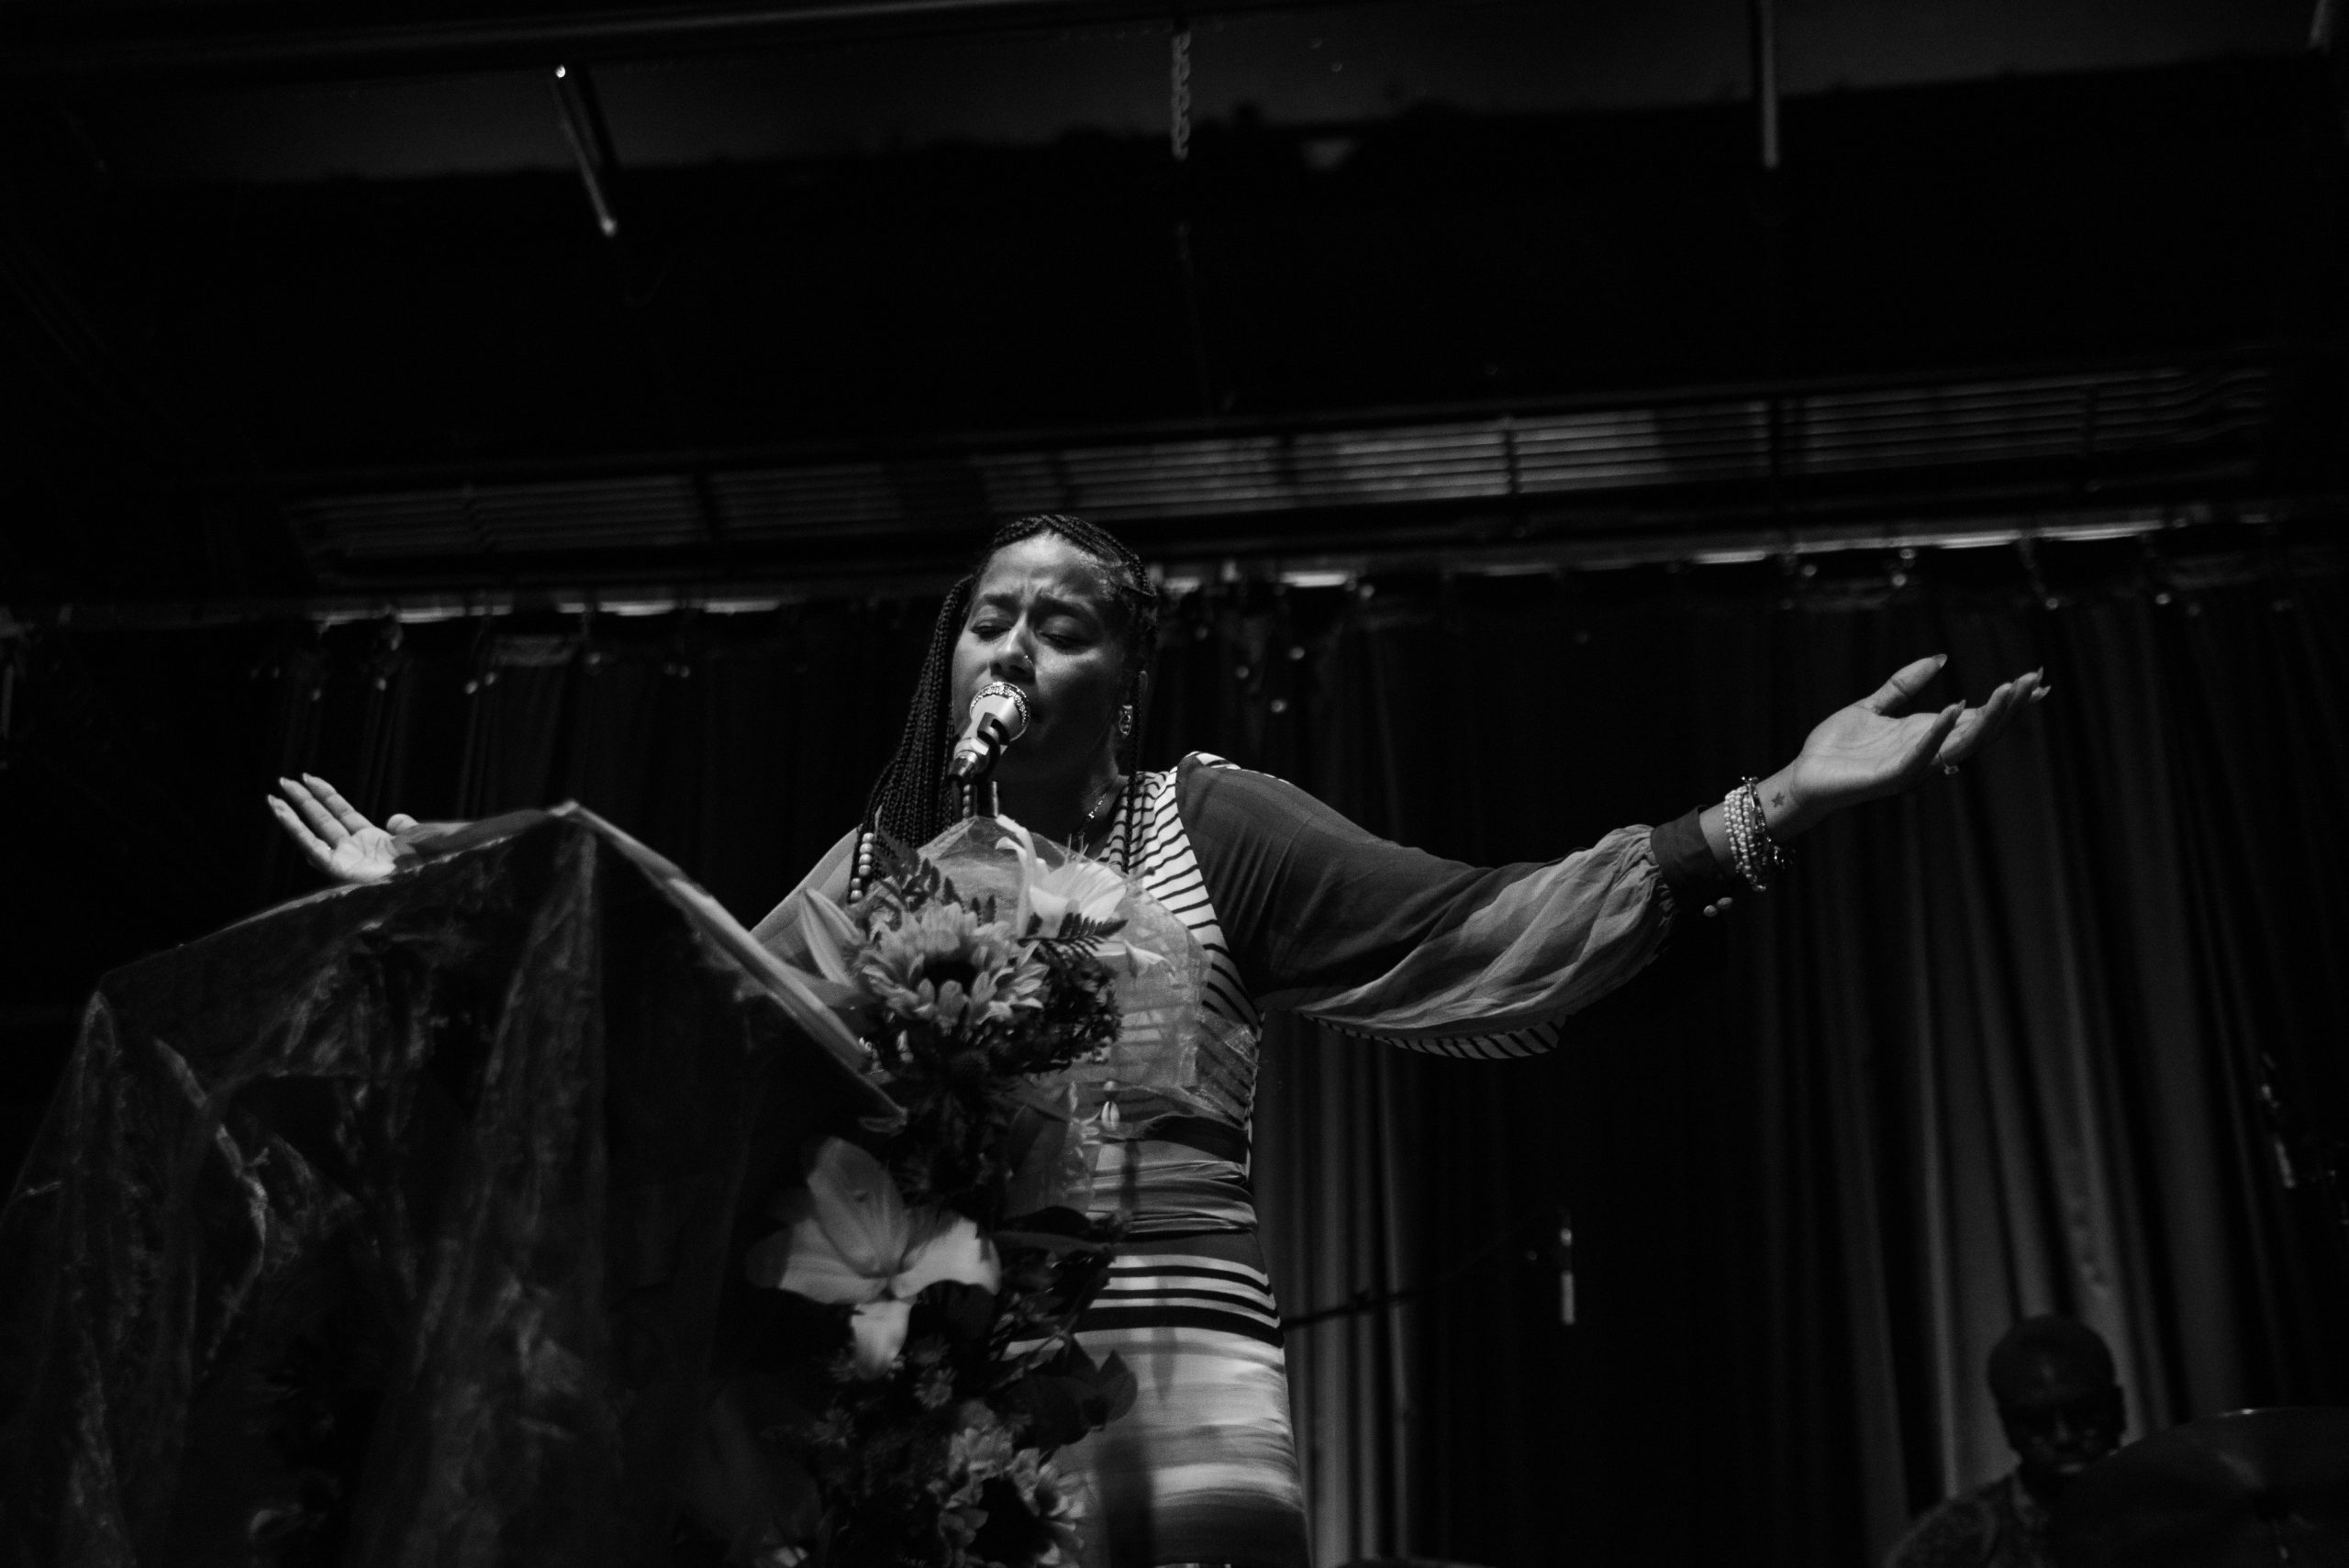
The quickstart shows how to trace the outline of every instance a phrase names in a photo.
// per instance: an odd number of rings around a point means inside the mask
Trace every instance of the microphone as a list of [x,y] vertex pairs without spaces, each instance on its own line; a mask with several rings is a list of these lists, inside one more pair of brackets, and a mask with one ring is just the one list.
[[985,777],[998,761],[1003,751],[1024,733],[1030,720],[1026,700],[1017,687],[998,680],[983,687],[973,698],[963,731],[954,745],[948,767],[949,778],[969,784]]

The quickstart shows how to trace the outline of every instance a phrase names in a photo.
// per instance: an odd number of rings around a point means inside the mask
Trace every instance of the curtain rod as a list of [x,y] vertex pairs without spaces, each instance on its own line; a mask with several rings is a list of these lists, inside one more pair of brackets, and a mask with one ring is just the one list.
[[[1304,587],[1341,586],[1382,574],[1514,576],[1671,564],[1729,565],[1838,553],[1993,548],[2028,543],[2091,542],[2213,528],[2253,528],[2312,520],[2302,507],[2261,504],[2218,511],[2205,506],[2159,513],[2077,514],[2027,521],[1897,522],[1776,533],[1762,529],[1654,539],[1620,535],[1477,546],[1456,544],[1373,548],[1358,551],[1290,554],[1266,550],[1200,555],[1145,551],[1167,589],[1181,594],[1226,581],[1275,581]],[[116,629],[169,629],[301,619],[326,625],[390,619],[417,623],[544,612],[640,617],[689,610],[718,614],[762,613],[792,605],[941,594],[952,584],[952,571],[925,570],[888,573],[866,573],[751,582],[583,582],[496,588],[418,588],[206,601],[97,602],[0,606],[0,639],[37,623]]]

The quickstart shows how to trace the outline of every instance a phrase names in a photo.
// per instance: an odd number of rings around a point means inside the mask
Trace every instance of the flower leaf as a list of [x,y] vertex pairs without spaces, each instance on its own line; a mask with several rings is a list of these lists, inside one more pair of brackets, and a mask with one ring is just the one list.
[[955,1281],[943,1281],[931,1284],[920,1293],[915,1304],[926,1321],[934,1321],[939,1330],[958,1349],[982,1345],[997,1316],[997,1293],[977,1285]]

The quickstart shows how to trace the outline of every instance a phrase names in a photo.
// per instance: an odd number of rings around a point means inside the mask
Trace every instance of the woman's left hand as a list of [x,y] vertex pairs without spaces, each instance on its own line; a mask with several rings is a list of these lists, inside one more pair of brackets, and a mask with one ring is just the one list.
[[1954,771],[1996,740],[2019,712],[2048,695],[2043,670],[2029,673],[1998,685],[1979,707],[1955,703],[1933,712],[1905,712],[1946,662],[1946,655],[1935,655],[1907,664],[1871,695],[1831,715],[1811,731],[1796,761],[1763,785],[1765,813],[1774,837],[1790,836],[1838,809],[1905,791],[1939,770]]
[[422,826],[405,813],[394,813],[381,828],[357,811],[325,779],[305,773],[299,781],[283,778],[277,782],[284,798],[264,797],[282,826],[314,866],[334,881],[351,884],[380,881],[392,875],[399,861],[414,851],[404,838]]

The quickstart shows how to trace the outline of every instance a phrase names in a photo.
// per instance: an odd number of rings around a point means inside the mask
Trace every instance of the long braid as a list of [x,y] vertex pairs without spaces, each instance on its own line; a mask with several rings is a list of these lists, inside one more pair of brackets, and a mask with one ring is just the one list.
[[[1138,677],[1156,646],[1160,597],[1141,559],[1108,531],[1072,514],[1035,514],[1014,519],[996,531],[969,573],[955,584],[941,606],[897,748],[876,779],[865,806],[854,884],[859,890],[869,880],[873,835],[877,831],[911,849],[930,841],[952,822],[958,807],[944,770],[960,727],[946,711],[954,645],[962,633],[977,577],[995,552],[1046,530],[1055,532],[1119,572],[1115,588],[1124,611],[1129,671]],[[1130,771],[1139,750],[1139,721],[1120,749],[1120,768]]]
[[947,727],[946,711],[953,643],[961,633],[976,576],[968,573],[953,585],[940,609],[898,745],[871,788],[863,815],[863,828],[881,831],[910,848],[925,843],[945,826],[943,768],[958,729]]

